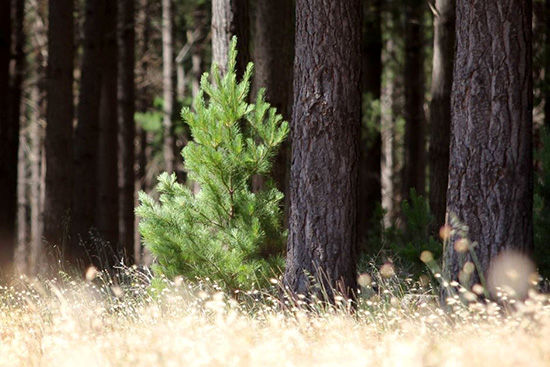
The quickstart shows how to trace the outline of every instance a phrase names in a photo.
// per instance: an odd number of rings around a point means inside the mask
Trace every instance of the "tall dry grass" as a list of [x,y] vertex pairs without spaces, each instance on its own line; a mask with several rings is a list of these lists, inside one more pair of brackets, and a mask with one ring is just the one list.
[[[360,280],[363,285],[359,307],[351,313],[344,299],[333,308],[322,307],[306,312],[292,305],[280,306],[277,298],[255,292],[239,296],[240,302],[205,284],[187,284],[180,279],[152,288],[148,284],[148,276],[134,270],[120,285],[104,274],[88,273],[89,281],[76,281],[64,276],[51,280],[19,279],[12,287],[0,289],[0,366],[7,366],[261,366],[546,366],[550,364],[550,304],[547,296],[531,291],[529,299],[515,303],[506,309],[493,303],[485,304],[472,298],[470,303],[455,302],[449,311],[438,308],[428,286],[409,280],[400,280],[393,274],[375,279],[374,284],[366,275]],[[457,287],[457,295],[466,292]]]

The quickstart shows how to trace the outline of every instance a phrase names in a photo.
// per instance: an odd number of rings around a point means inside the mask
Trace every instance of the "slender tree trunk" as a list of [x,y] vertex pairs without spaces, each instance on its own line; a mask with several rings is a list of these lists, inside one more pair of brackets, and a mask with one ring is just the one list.
[[98,196],[96,209],[98,230],[101,237],[111,245],[106,245],[92,253],[92,260],[96,265],[107,266],[112,265],[115,258],[119,255],[117,250],[118,244],[118,181],[117,136],[118,125],[117,114],[117,69],[118,65],[117,38],[117,3],[112,1],[107,1],[103,18],[104,26],[104,38],[102,54],[102,73],[100,90],[99,129],[98,176],[99,181],[97,191]]
[[545,23],[545,27],[544,60],[544,125],[548,128],[550,128],[550,0],[545,0],[544,5],[544,11],[543,18]]
[[437,0],[435,4],[436,13],[434,17],[434,44],[431,95],[432,99],[430,106],[430,152],[429,156],[430,178],[430,189],[429,194],[430,208],[434,218],[432,232],[435,233],[445,223],[446,201],[446,196],[448,180],[451,109],[451,96],[453,72],[455,33],[455,0]]
[[405,58],[404,77],[405,99],[405,140],[402,194],[404,199],[408,199],[410,189],[414,189],[419,194],[424,194],[425,190],[426,158],[425,135],[426,129],[425,125],[424,102],[425,87],[424,72],[424,28],[425,0],[407,0],[405,6]]
[[[475,249],[481,267],[480,271],[486,273],[493,258],[503,250],[514,249],[531,253],[533,246],[533,226],[532,221],[533,195],[532,138],[532,37],[531,26],[532,12],[530,0],[476,0],[471,2],[457,1],[456,56],[452,97],[451,153],[447,197],[448,215],[454,215],[469,228],[468,235],[469,239],[478,243]],[[446,247],[444,267],[451,279],[457,279],[462,266],[461,259],[470,255],[457,253],[452,244]]]
[[105,0],[87,0],[85,7],[85,16],[79,104],[77,109],[78,123],[75,129],[74,156],[74,173],[75,181],[73,193],[72,222],[72,243],[69,257],[73,263],[89,261],[87,252],[91,251],[90,244],[93,240],[89,237],[90,232],[96,225],[96,204],[98,181],[99,112],[102,72],[102,66],[103,18],[105,10]]
[[134,149],[135,131],[134,113],[135,109],[135,87],[134,83],[135,49],[134,45],[135,39],[134,0],[118,1],[119,21],[119,51],[118,68],[119,74],[118,97],[118,108],[119,130],[118,140],[119,148],[119,234],[119,241],[124,251],[126,264],[132,264],[134,260],[134,229],[135,175],[134,169],[135,153]]
[[162,0],[162,40],[163,70],[163,119],[164,135],[163,150],[165,166],[165,170],[170,173],[174,171],[174,146],[173,127],[172,120],[174,113],[173,109],[174,95],[174,74],[173,25],[172,0]]
[[356,203],[358,150],[361,106],[360,93],[360,73],[361,5],[359,0],[298,0],[296,7],[296,54],[294,68],[294,100],[291,138],[293,142],[290,191],[291,205],[289,237],[284,282],[291,292],[298,294],[324,296],[312,288],[311,276],[323,285],[329,300],[333,300],[333,291],[348,295],[356,289]]
[[73,183],[72,165],[73,147],[72,143],[73,123],[73,75],[74,39],[73,0],[59,0],[49,2],[48,56],[47,75],[47,121],[45,145],[46,153],[46,162],[44,222],[44,236],[49,245],[57,251],[65,252],[69,233],[71,198]]
[[11,25],[11,0],[0,1],[0,142],[2,142],[0,146],[0,196],[4,201],[0,208],[0,272],[8,271],[7,267],[13,260],[16,237],[16,224],[17,176],[18,126],[15,125],[16,121],[11,120],[9,111],[10,81],[11,37],[12,32]]
[[[256,95],[261,88],[265,88],[265,98],[276,108],[286,121],[291,118],[291,108],[294,50],[294,0],[281,0],[277,1],[261,0],[256,3],[255,15],[254,44],[254,62],[255,66],[254,93]],[[272,171],[272,175],[279,190],[285,194],[285,224],[288,219],[289,200],[290,152],[290,144],[286,141],[280,149],[279,153],[275,160]],[[260,177],[255,183],[258,189],[262,184]]]
[[22,126],[19,137],[20,140],[18,152],[18,159],[17,196],[17,243],[14,255],[14,263],[16,272],[20,274],[24,274],[28,273],[28,266],[27,257],[29,253],[29,228],[27,219],[29,210],[28,179],[29,166],[26,151],[28,151],[28,136],[24,131],[27,126]]
[[[362,122],[362,129],[359,153],[359,172],[358,209],[358,240],[360,244],[366,241],[368,229],[373,217],[377,204],[381,202],[381,158],[382,150],[380,115],[377,110],[376,103],[380,101],[381,94],[382,60],[381,0],[368,0],[363,3],[364,18],[363,25],[362,60],[362,93],[367,103]],[[371,121],[366,120],[371,117]]]
[[250,59],[249,42],[250,38],[249,33],[249,9],[248,0],[212,0],[212,51],[213,63],[219,66],[222,72],[226,70],[230,42],[232,37],[236,36],[238,40],[238,52],[236,69],[237,75],[241,76],[244,72],[246,66]]

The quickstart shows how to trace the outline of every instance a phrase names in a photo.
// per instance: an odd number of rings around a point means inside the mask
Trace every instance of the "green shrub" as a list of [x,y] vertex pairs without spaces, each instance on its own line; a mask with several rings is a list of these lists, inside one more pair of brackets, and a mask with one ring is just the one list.
[[256,175],[268,175],[271,169],[271,162],[277,149],[288,133],[288,125],[263,98],[263,91],[258,94],[255,104],[247,103],[253,66],[249,64],[241,82],[237,82],[235,70],[236,50],[236,39],[232,40],[227,73],[222,76],[217,67],[213,66],[211,83],[206,73],[201,80],[201,90],[194,102],[194,112],[184,107],[182,117],[188,125],[193,139],[183,150],[182,154],[189,179],[199,184],[201,190],[196,193],[176,181],[176,176],[165,173],[159,176],[157,190],[160,195],[158,202],[143,192],[139,195],[141,205],[137,209],[137,215],[141,218],[139,229],[146,245],[156,258],[155,273],[170,278],[180,275],[190,278],[209,278],[228,290],[245,289],[261,286],[283,267],[282,255],[286,233],[281,228],[282,215],[279,203],[283,196],[269,179],[260,191],[252,192],[250,186],[252,177]]

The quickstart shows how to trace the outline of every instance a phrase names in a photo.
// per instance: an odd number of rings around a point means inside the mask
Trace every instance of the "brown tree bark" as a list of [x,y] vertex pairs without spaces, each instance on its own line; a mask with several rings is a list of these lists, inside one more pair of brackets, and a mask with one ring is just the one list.
[[11,120],[9,111],[10,79],[11,39],[12,35],[11,18],[11,1],[3,0],[0,4],[0,139],[1,143],[0,148],[0,195],[4,202],[0,209],[0,268],[3,272],[7,270],[6,266],[13,260],[16,237],[16,216],[17,166],[18,126],[14,125],[15,121]]
[[249,9],[248,0],[212,0],[212,53],[213,63],[218,65],[223,73],[226,69],[230,42],[232,37],[236,36],[238,40],[238,52],[236,69],[238,77],[243,74],[247,64],[250,60],[249,41],[250,41],[249,30]]
[[162,0],[162,44],[163,66],[162,82],[163,88],[163,125],[164,131],[163,152],[164,156],[165,170],[170,173],[174,171],[174,146],[173,127],[172,120],[174,112],[174,56],[173,33],[173,23],[172,0]]
[[544,55],[544,120],[544,125],[548,128],[550,128],[550,0],[545,0],[544,4],[544,8],[543,17],[545,25],[544,34],[545,32]]
[[432,97],[430,108],[430,124],[429,177],[429,196],[430,208],[434,218],[432,232],[437,234],[439,228],[445,223],[446,197],[448,178],[451,110],[451,96],[453,73],[455,34],[455,0],[437,0],[435,4],[436,12],[434,16],[434,38],[433,61],[431,93]]
[[110,266],[118,255],[118,181],[117,136],[118,125],[117,112],[117,69],[118,65],[117,38],[117,3],[107,0],[103,17],[104,27],[104,39],[102,53],[102,73],[100,91],[99,126],[98,183],[96,204],[97,222],[99,234],[107,243],[92,253],[92,260],[97,266]]
[[405,57],[404,78],[405,100],[404,114],[406,123],[405,130],[403,178],[402,191],[403,199],[407,199],[411,188],[419,194],[425,193],[426,158],[425,135],[426,130],[424,108],[425,83],[424,76],[424,29],[423,25],[426,8],[426,0],[406,0],[405,5],[405,32],[404,36],[405,48]]
[[[533,249],[533,212],[532,111],[532,41],[531,23],[532,13],[530,0],[476,0],[468,2],[458,0],[456,10],[456,52],[452,98],[451,152],[447,198],[447,213],[456,215],[461,222],[469,228],[469,239],[479,244],[475,249],[483,273],[487,272],[492,259],[503,250],[512,249],[529,252]],[[451,279],[457,279],[462,266],[461,257],[455,250],[452,243],[445,250],[445,270]]]
[[[253,95],[257,94],[261,88],[265,88],[265,97],[278,111],[286,121],[290,120],[291,114],[291,106],[293,75],[294,45],[294,0],[288,0],[273,1],[267,0],[258,0],[256,4],[254,17],[255,21],[254,28],[253,51],[255,71],[253,87]],[[289,205],[290,145],[287,140],[282,146],[273,164],[272,175],[279,190],[285,194],[285,222],[287,222]],[[257,178],[256,186],[261,186],[261,179]]]
[[62,254],[66,251],[69,229],[72,190],[73,186],[72,162],[73,150],[72,138],[73,130],[73,70],[74,48],[74,21],[73,16],[74,4],[72,0],[49,1],[48,57],[47,74],[47,109],[46,116],[47,122],[45,143],[46,157],[45,197],[44,210],[44,238],[54,251]]
[[72,242],[69,257],[73,263],[82,262],[89,262],[88,254],[92,251],[90,244],[92,240],[89,235],[91,230],[96,228],[96,204],[98,181],[99,112],[102,72],[103,17],[105,10],[105,0],[87,0],[85,6],[85,18],[79,101],[77,111],[78,123],[75,129],[74,141],[74,173],[75,181],[73,193],[72,214]]
[[334,290],[348,296],[356,289],[356,214],[358,149],[361,105],[360,94],[360,72],[361,4],[359,0],[298,0],[296,4],[296,44],[293,117],[291,126],[292,156],[290,196],[291,206],[287,260],[284,282],[291,292],[298,294],[323,296],[322,292],[313,288],[312,277],[321,283],[327,291],[328,300],[333,300]]
[[[371,223],[376,206],[381,202],[381,151],[382,145],[380,129],[380,116],[375,116],[374,126],[367,126],[364,118],[362,122],[361,138],[359,152],[359,168],[358,173],[359,177],[357,225],[358,233],[358,240],[360,244],[366,241],[369,226]],[[381,99],[382,57],[382,35],[381,22],[382,0],[368,0],[363,3],[364,18],[363,23],[362,60],[362,94],[369,104],[366,108],[373,109],[372,104]]]
[[134,81],[135,51],[135,41],[134,0],[122,0],[118,2],[119,23],[118,46],[119,50],[118,67],[119,78],[118,91],[118,116],[119,176],[119,241],[124,252],[125,264],[134,264],[134,222],[135,186],[135,174],[134,167],[135,159],[134,142],[136,133],[134,117],[135,109],[135,88]]

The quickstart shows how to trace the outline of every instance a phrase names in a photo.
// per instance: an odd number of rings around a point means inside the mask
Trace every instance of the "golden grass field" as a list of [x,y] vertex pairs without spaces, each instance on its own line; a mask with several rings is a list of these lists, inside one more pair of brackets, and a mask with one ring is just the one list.
[[75,281],[63,276],[52,280],[35,280],[22,277],[12,287],[0,289],[0,366],[257,366],[550,366],[550,304],[548,296],[531,291],[527,301],[513,303],[506,311],[495,304],[483,304],[470,297],[471,303],[456,302],[448,313],[438,308],[428,289],[409,279],[381,278],[377,287],[365,286],[357,312],[350,312],[344,300],[336,307],[306,312],[294,307],[276,307],[278,299],[253,293],[240,296],[241,303],[211,288],[198,284],[191,285],[179,280],[168,283],[160,290],[152,292],[146,282],[134,277],[123,286],[114,285],[112,280],[100,273],[91,281]]

